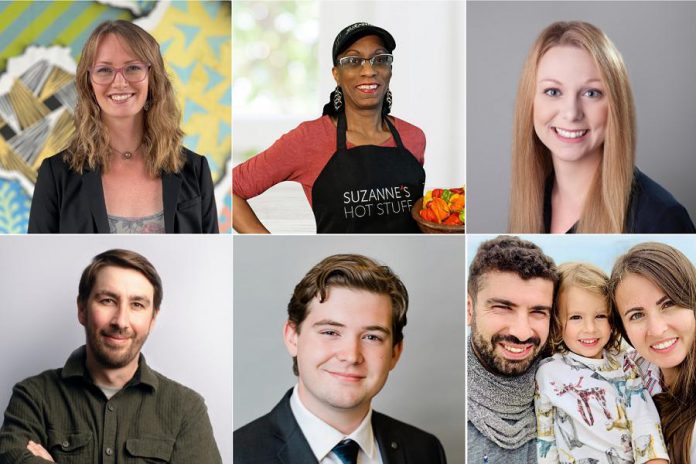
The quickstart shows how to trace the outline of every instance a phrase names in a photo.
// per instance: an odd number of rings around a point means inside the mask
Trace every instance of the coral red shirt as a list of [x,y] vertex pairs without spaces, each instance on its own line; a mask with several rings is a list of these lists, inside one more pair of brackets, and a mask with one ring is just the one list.
[[[312,188],[315,181],[336,150],[337,140],[337,129],[328,115],[317,119],[301,123],[298,127],[285,134],[266,150],[233,168],[233,193],[244,199],[255,197],[274,185],[283,181],[295,181],[301,184],[311,207],[312,201]],[[426,141],[423,131],[417,127],[397,118],[391,117],[405,147],[423,166]],[[395,140],[391,136],[381,147],[396,147]],[[348,143],[348,149],[353,148],[352,144]]]

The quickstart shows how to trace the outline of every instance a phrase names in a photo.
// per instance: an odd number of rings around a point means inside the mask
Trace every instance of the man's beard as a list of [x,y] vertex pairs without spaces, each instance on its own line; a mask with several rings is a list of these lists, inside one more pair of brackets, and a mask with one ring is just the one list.
[[[477,332],[475,325],[472,328],[472,343],[475,355],[486,369],[495,374],[512,377],[521,375],[526,372],[538,357],[541,350],[539,337],[533,337],[521,342],[518,338],[511,335],[506,335],[496,334],[491,337],[490,341],[485,339],[482,335]],[[505,341],[516,344],[528,344],[530,343],[534,345],[532,355],[522,360],[512,360],[504,358],[495,351],[497,344]]]
[[129,339],[130,343],[126,349],[116,350],[104,344],[102,337],[111,335],[120,336],[129,336],[129,331],[111,327],[95,332],[86,325],[87,344],[90,350],[99,364],[105,368],[116,369],[127,366],[130,362],[138,356],[148,334],[137,338],[132,332]]

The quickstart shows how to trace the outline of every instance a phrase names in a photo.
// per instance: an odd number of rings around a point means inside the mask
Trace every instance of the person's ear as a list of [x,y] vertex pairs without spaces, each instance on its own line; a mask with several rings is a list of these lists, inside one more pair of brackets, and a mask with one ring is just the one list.
[[87,321],[86,310],[86,305],[81,302],[79,295],[76,300],[77,306],[78,321],[79,321],[81,325],[86,326]]
[[336,66],[335,65],[332,69],[332,73],[337,86],[340,86],[340,84],[338,76],[338,67]]
[[394,368],[399,360],[403,350],[403,340],[393,346],[392,351],[392,357],[391,361],[390,370]]
[[299,332],[295,323],[288,321],[286,321],[284,325],[283,335],[286,348],[291,357],[296,357],[298,349],[297,346],[297,340]]
[[468,293],[467,294],[467,326],[471,326],[473,319],[474,305],[472,296]]

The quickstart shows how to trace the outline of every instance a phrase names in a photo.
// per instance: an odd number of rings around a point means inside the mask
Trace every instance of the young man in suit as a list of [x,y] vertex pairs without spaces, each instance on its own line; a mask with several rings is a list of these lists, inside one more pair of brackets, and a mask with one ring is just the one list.
[[372,410],[371,402],[385,384],[390,370],[396,366],[402,350],[409,294],[400,279],[389,268],[361,255],[335,255],[324,259],[310,270],[295,288],[288,307],[288,317],[284,331],[284,342],[293,362],[293,371],[298,377],[298,384],[289,391],[271,412],[234,432],[234,464],[266,463],[301,464],[399,464],[410,462],[435,464],[447,462],[441,444],[435,436]]

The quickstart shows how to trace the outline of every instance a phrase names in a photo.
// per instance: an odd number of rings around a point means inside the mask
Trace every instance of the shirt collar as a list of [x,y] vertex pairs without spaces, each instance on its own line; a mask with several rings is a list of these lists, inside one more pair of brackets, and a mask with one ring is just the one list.
[[373,460],[376,456],[377,448],[371,421],[372,411],[371,407],[362,422],[351,434],[345,435],[320,419],[307,409],[302,403],[299,397],[298,388],[296,384],[290,399],[290,405],[293,413],[316,458],[320,461],[327,456],[338,443],[347,439],[352,439],[359,445],[361,450]]
[[[75,377],[80,377],[85,379],[92,383],[93,382],[86,367],[86,346],[83,345],[71,353],[62,370],[61,376],[65,379]],[[159,384],[159,380],[152,369],[147,364],[144,356],[141,352],[139,356],[139,364],[135,374],[131,380],[126,385],[126,387],[142,384],[150,386],[156,391]]]

